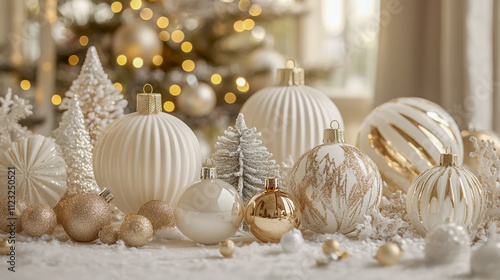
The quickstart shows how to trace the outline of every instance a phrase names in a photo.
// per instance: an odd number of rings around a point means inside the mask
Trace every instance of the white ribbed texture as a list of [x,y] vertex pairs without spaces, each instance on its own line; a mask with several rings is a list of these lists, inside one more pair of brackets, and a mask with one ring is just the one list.
[[[427,100],[419,98],[398,98],[383,104],[372,111],[365,119],[360,129],[357,141],[357,146],[368,154],[378,167],[383,179],[387,182],[388,188],[384,190],[384,194],[389,195],[392,191],[401,190],[406,193],[413,179],[421,173],[430,168],[439,165],[440,155],[445,152],[445,147],[450,146],[453,153],[458,154],[458,164],[461,165],[463,161],[463,144],[459,128],[451,116],[440,106]],[[370,135],[375,137],[370,140]],[[379,133],[374,133],[375,129]]]
[[446,222],[447,217],[455,224],[463,226],[468,229],[470,233],[474,231],[482,212],[485,203],[484,192],[483,188],[478,180],[472,173],[467,170],[457,166],[440,166],[428,170],[417,177],[412,184],[408,192],[407,199],[407,212],[412,223],[420,234],[424,236],[438,226]]
[[256,127],[258,131],[262,133],[261,139],[264,145],[272,153],[277,163],[285,162],[291,156],[295,160],[308,150],[322,143],[323,131],[325,128],[329,127],[332,120],[337,120],[343,128],[343,122],[342,117],[337,107],[328,97],[317,90],[311,87],[303,85],[293,86],[271,87],[263,89],[253,95],[243,106],[240,112],[244,114],[247,127]]
[[[53,139],[39,135],[33,135],[11,144],[9,148],[2,153],[0,157],[0,200],[10,195],[8,186],[15,185],[15,196],[30,203],[42,203],[47,204],[51,207],[54,207],[66,191],[66,163],[62,157],[60,149]],[[14,167],[15,174],[7,172],[9,167]],[[15,175],[10,182],[7,176]]]
[[112,123],[97,140],[94,150],[94,160],[93,164],[96,181],[101,188],[108,187],[115,197],[114,203],[125,213],[136,213],[143,204],[151,200],[162,200],[172,206],[187,185],[197,179],[201,165],[201,153],[199,144],[195,135],[187,125],[175,117],[165,113],[142,115],[138,113],[131,113]]

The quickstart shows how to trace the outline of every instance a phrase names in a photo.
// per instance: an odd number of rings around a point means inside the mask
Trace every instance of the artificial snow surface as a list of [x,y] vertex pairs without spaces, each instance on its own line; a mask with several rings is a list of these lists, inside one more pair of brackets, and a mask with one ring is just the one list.
[[[175,229],[163,229],[157,232],[152,242],[142,248],[128,248],[120,241],[115,245],[105,245],[97,241],[90,243],[77,243],[70,240],[59,225],[54,234],[40,238],[31,238],[24,233],[16,235],[16,273],[9,272],[5,256],[0,257],[0,279],[88,279],[92,280],[105,279],[262,279],[383,279],[475,279],[469,276],[469,266],[468,262],[439,266],[426,266],[423,261],[424,238],[401,239],[404,252],[400,264],[390,267],[380,267],[373,257],[377,249],[385,241],[356,241],[341,235],[333,234],[317,235],[310,232],[304,232],[305,244],[299,252],[288,254],[283,252],[280,244],[263,244],[250,236],[234,237],[236,248],[232,258],[226,259],[221,256],[217,245],[208,246],[198,245],[186,239]],[[322,242],[330,237],[340,241],[342,250],[347,251],[350,256],[347,260],[334,262],[324,267],[316,267],[316,259],[322,256]],[[0,237],[7,237],[4,233]]]

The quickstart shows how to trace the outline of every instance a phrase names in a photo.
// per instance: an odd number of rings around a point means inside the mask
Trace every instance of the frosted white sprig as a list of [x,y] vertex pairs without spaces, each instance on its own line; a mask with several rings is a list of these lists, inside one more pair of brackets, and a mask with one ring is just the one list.
[[5,97],[0,97],[0,136],[0,150],[9,146],[14,141],[31,135],[32,133],[25,127],[19,124],[19,121],[33,114],[32,110],[33,106],[26,100],[16,95],[13,96],[11,88],[8,89]]

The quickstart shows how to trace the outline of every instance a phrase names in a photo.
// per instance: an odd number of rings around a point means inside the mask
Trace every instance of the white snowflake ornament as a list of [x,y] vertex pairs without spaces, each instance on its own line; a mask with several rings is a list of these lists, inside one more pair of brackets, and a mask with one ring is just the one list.
[[12,91],[9,87],[5,96],[6,97],[0,97],[0,136],[0,151],[7,148],[12,142],[31,135],[31,132],[27,128],[20,125],[19,120],[23,119],[33,114],[32,109],[33,108],[28,101],[16,95],[12,96]]

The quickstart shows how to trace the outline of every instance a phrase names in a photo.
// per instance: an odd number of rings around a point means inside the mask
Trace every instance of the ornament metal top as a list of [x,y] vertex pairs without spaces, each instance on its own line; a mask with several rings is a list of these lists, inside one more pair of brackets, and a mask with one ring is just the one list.
[[[143,87],[143,93],[137,94],[137,112],[144,115],[153,114],[157,114],[162,112],[162,104],[161,94],[153,93],[153,88],[151,84],[145,84]],[[147,87],[149,86],[150,92],[146,92]]]
[[[279,179],[274,176],[274,172],[270,172],[265,182],[265,191],[258,194],[250,200],[245,211],[245,219],[252,234],[257,238],[263,242],[279,242],[284,234],[290,231],[291,229],[296,228],[300,225],[301,213],[297,199],[292,195],[279,189]],[[273,177],[268,177],[272,173]]]
[[296,66],[295,61],[291,59],[286,62],[285,68],[277,69],[277,73],[276,84],[279,86],[284,86],[303,85],[305,84],[304,73],[304,69]]

